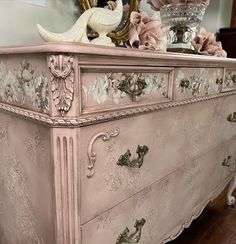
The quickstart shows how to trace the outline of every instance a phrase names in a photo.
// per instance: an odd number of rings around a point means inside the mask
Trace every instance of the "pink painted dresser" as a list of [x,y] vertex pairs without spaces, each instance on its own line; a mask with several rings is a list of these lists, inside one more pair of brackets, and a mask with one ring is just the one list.
[[152,52],[74,44],[55,44],[54,43],[20,47],[0,48],[0,244],[119,244],[126,243],[155,244],[166,243],[175,238],[198,217],[208,202],[212,200],[230,183],[226,200],[230,206],[236,199],[231,195],[236,186],[236,60],[194,55],[172,54],[161,54]]

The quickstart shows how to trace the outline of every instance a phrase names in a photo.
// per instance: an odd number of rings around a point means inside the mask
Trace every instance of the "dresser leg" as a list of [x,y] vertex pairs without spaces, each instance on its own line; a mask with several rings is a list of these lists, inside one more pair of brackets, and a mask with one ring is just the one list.
[[227,194],[227,203],[229,206],[234,205],[235,201],[235,198],[232,194],[236,187],[236,173],[233,178],[230,182],[229,187]]

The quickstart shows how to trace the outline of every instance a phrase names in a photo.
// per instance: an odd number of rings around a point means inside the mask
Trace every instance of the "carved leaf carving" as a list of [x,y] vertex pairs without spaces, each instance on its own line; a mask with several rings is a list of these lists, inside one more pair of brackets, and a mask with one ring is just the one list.
[[49,59],[49,68],[52,74],[51,82],[52,84],[52,96],[55,106],[62,116],[67,112],[68,112],[71,107],[72,101],[73,101],[74,91],[74,74],[73,57],[64,55],[52,55]]

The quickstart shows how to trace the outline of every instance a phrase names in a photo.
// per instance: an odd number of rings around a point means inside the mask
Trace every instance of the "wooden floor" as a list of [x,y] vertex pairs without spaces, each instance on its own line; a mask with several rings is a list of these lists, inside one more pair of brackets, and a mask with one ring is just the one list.
[[[177,239],[168,243],[173,244],[236,244],[236,204],[233,208],[226,205],[226,192],[223,192],[220,196],[211,203],[203,212],[198,219],[195,220],[190,227],[183,232]],[[236,190],[233,195],[236,196]]]

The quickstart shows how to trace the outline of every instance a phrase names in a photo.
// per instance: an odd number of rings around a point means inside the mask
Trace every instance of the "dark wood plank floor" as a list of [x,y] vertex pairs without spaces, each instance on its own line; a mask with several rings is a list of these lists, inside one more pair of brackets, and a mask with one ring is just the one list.
[[[196,219],[188,229],[184,230],[180,236],[175,240],[168,243],[173,244],[236,244],[236,204],[233,208],[226,205],[226,190],[221,195],[210,204],[207,207],[203,212],[198,219]],[[236,191],[234,191],[234,196],[236,196]]]

